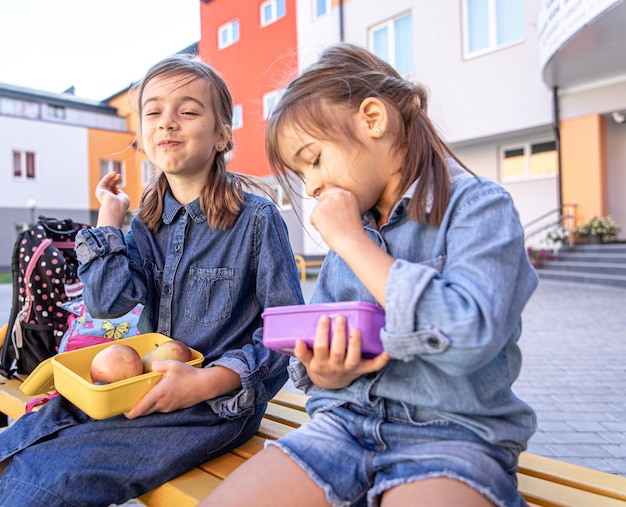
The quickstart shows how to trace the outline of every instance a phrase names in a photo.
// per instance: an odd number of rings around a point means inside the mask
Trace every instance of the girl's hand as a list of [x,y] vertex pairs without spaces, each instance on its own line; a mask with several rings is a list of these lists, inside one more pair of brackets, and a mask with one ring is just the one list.
[[197,387],[201,382],[202,369],[191,366],[176,360],[153,361],[152,366],[153,370],[162,372],[163,376],[125,416],[130,419],[150,414],[154,412],[170,412],[195,405],[201,401]]
[[305,365],[308,375],[317,386],[327,389],[339,389],[347,386],[361,375],[381,370],[390,360],[389,354],[384,352],[371,359],[365,359],[361,357],[361,334],[359,330],[351,330],[349,338],[346,334],[346,319],[342,316],[335,317],[332,341],[329,347],[330,325],[330,317],[322,316],[319,320],[312,350],[301,340],[297,341],[294,350],[295,356]]
[[154,412],[168,413],[176,410],[183,409],[241,388],[241,380],[239,374],[225,367],[219,366],[204,368],[199,368],[174,360],[162,360],[152,362],[152,370],[162,372],[162,377],[125,416],[130,419],[150,414]]
[[95,194],[101,206],[99,212],[97,226],[104,226],[109,225],[122,227],[125,215],[130,205],[130,199],[128,195],[121,190],[118,186],[121,182],[121,177],[118,173],[112,172],[105,175],[99,182],[96,187]]
[[312,211],[310,219],[311,224],[319,231],[327,245],[333,250],[341,255],[343,245],[350,245],[354,239],[361,241],[367,239],[361,220],[361,215],[356,198],[352,192],[336,187],[327,189],[320,197],[319,201]]

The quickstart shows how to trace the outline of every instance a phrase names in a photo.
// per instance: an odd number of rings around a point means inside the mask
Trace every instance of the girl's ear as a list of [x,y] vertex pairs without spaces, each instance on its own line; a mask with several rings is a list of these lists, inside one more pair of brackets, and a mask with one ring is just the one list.
[[221,132],[218,136],[215,143],[215,149],[218,151],[224,151],[226,148],[232,137],[232,130],[230,126],[224,125]]
[[388,125],[388,114],[386,106],[380,99],[373,97],[365,98],[360,105],[358,115],[359,119],[363,124],[367,131],[367,134],[373,138],[381,138],[384,134]]

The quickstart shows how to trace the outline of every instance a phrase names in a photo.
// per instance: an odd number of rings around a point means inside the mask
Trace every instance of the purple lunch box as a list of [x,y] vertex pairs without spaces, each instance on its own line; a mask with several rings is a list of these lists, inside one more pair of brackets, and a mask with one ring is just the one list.
[[346,318],[348,334],[353,329],[360,329],[362,337],[362,357],[372,357],[380,354],[383,350],[380,338],[380,331],[385,325],[385,314],[382,308],[372,303],[360,301],[346,301],[341,302],[273,307],[266,308],[262,314],[264,321],[263,342],[266,347],[292,355],[296,339],[302,339],[308,346],[312,347],[319,319],[323,315],[328,315],[331,320],[331,330],[330,337],[332,340],[334,317],[342,315]]

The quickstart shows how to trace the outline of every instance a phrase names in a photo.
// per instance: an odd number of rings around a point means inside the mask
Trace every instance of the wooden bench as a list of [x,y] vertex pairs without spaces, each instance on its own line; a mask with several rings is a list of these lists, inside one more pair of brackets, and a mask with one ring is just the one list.
[[320,268],[323,263],[323,259],[306,259],[301,255],[297,254],[294,255],[296,263],[297,268],[300,273],[301,282],[305,282],[307,278],[307,268],[311,268],[315,267]]
[[[201,465],[142,496],[139,500],[146,505],[160,507],[193,507],[231,472],[252,455],[261,450],[266,439],[276,439],[309,419],[304,409],[306,396],[283,390],[270,402],[257,435],[235,450]],[[626,478],[524,452],[520,457],[518,476],[519,489],[531,506],[562,507],[624,507],[626,503]],[[26,403],[32,399],[19,390],[20,379],[7,380],[0,376],[0,411],[15,419],[23,415]],[[0,329],[0,342],[3,337]]]

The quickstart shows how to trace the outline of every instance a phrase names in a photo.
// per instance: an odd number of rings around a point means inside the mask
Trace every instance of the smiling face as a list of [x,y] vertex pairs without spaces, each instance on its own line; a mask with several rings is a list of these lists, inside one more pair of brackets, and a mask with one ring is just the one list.
[[157,76],[146,83],[141,94],[141,129],[144,150],[151,161],[168,176],[205,176],[211,170],[216,150],[222,150],[227,141],[225,129],[218,127],[213,107],[211,90],[207,81],[192,75],[175,74]]

